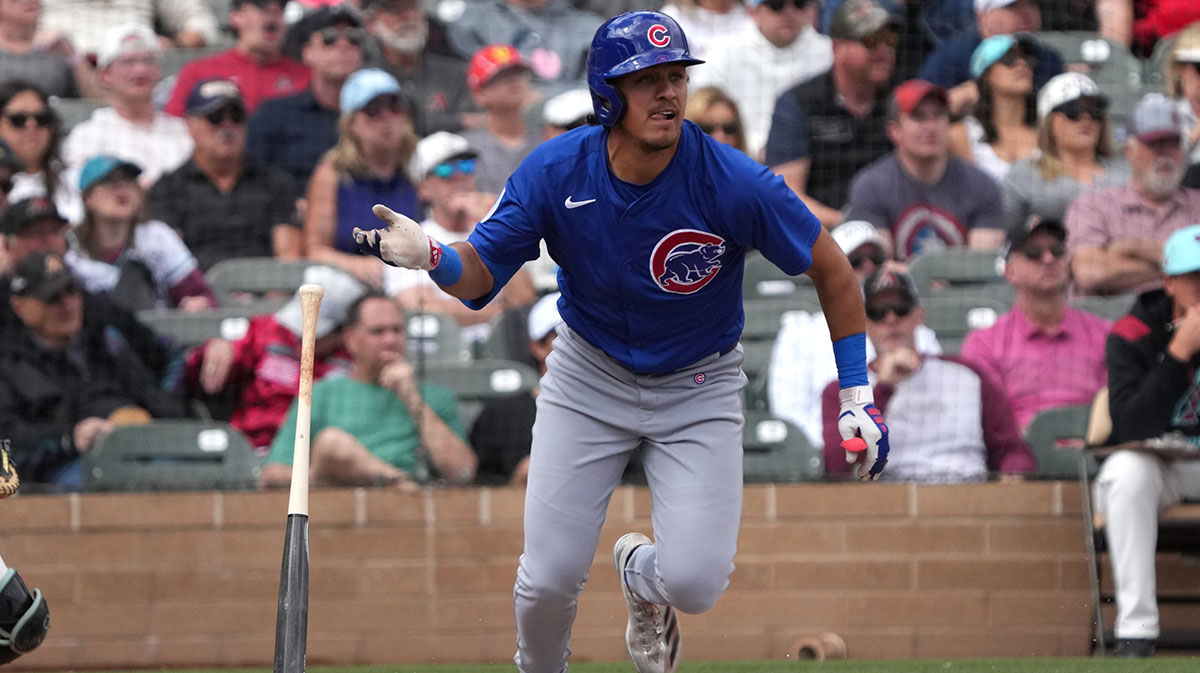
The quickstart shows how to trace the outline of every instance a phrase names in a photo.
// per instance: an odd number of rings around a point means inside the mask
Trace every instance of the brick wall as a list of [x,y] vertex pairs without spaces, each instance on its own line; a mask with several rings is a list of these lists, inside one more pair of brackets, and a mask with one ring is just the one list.
[[[854,658],[1085,655],[1089,649],[1090,597],[1078,485],[1046,482],[939,487],[900,485],[759,485],[747,487],[737,566],[730,588],[712,611],[702,616],[681,615],[686,658],[693,660],[785,659],[803,637],[831,630],[843,636]],[[0,504],[4,522],[0,554],[46,594],[52,610],[52,633],[42,648],[11,666],[11,670],[270,666],[287,496],[286,492],[24,496]],[[312,493],[309,665],[510,661],[514,642],[511,590],[521,543],[521,489],[434,489],[410,496],[383,490],[319,490]],[[649,531],[650,498],[646,488],[621,487],[614,496],[589,586],[582,595],[573,641],[576,660],[623,661],[624,608],[610,562],[610,546],[623,531]]]

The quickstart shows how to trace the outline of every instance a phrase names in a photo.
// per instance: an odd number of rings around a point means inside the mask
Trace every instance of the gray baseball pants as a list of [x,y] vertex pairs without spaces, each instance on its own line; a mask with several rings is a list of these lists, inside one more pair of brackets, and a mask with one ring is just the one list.
[[664,375],[636,375],[561,325],[538,396],[524,514],[524,550],[519,563],[514,593],[517,640],[516,664],[522,673],[560,673],[567,670],[570,635],[579,596],[587,580],[611,497],[634,450],[643,447],[643,463],[652,498],[653,544],[638,548],[626,568],[631,589],[643,599],[691,614],[709,610],[727,586],[732,571],[742,504],[742,431],[744,422],[739,392],[745,384],[740,347],[722,355],[715,354],[692,366]]

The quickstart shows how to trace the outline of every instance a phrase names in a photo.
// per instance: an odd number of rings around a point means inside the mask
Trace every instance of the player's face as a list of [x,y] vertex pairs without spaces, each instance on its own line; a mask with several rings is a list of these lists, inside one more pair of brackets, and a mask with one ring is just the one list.
[[889,124],[893,142],[900,153],[919,160],[929,160],[943,157],[948,154],[949,126],[949,115],[947,106],[938,100],[927,99],[918,104],[911,114],[901,114],[897,120]]
[[615,80],[615,86],[625,99],[625,112],[616,128],[637,142],[647,151],[661,151],[673,147],[679,139],[687,96],[687,75],[684,65],[677,63],[667,63],[631,73]]
[[1066,288],[1070,278],[1065,244],[1056,236],[1042,231],[1034,234],[1025,244],[1011,251],[1005,266],[1005,277],[1017,289],[1043,293],[1061,291]]
[[915,328],[923,323],[924,311],[901,292],[885,291],[872,298],[867,307],[867,333],[878,353],[885,353],[904,347],[915,350]]

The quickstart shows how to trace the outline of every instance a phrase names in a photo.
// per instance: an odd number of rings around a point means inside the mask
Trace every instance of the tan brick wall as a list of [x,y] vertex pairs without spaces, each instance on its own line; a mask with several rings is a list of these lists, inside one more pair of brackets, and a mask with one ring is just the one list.
[[[730,589],[705,616],[681,616],[686,658],[694,660],[784,659],[803,637],[831,630],[843,636],[854,658],[1083,655],[1088,651],[1091,612],[1079,489],[1072,482],[957,486],[853,485],[764,485],[747,487],[737,566]],[[52,635],[38,651],[19,660],[11,670],[271,666],[287,493],[24,496],[0,504],[5,523],[0,548],[5,560],[46,593],[52,610]],[[510,661],[515,640],[510,593],[522,540],[520,489],[432,489],[416,495],[362,489],[313,491],[311,506],[311,585],[308,664],[316,665]],[[624,487],[615,493],[589,585],[582,595],[573,641],[576,660],[623,661],[624,608],[610,564],[610,545],[627,530],[650,532],[648,490]],[[1170,567],[1167,582],[1196,584],[1188,568]]]

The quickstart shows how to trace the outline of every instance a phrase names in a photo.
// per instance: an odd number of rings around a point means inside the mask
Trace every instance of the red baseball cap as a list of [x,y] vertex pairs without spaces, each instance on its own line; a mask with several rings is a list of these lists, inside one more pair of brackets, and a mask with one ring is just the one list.
[[467,81],[471,91],[477,91],[502,71],[511,68],[520,68],[528,70],[529,66],[522,59],[519,52],[515,47],[505,44],[492,44],[482,48],[473,55],[469,63],[467,74]]
[[911,114],[919,104],[928,98],[933,97],[942,103],[948,105],[948,92],[942,87],[922,79],[912,79],[904,82],[896,87],[893,92],[889,111],[891,119],[897,119],[900,114]]

